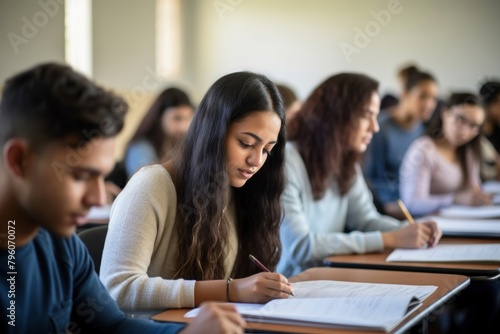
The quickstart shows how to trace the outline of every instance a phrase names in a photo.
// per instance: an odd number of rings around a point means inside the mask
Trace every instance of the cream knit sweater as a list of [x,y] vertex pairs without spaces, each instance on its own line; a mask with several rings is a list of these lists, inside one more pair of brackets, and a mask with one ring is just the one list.
[[[194,296],[195,280],[171,279],[177,271],[178,242],[174,227],[177,210],[177,201],[175,187],[167,170],[162,165],[152,165],[143,168],[132,177],[127,185],[114,202],[111,212],[111,217],[100,269],[100,279],[121,308],[126,311],[139,311],[171,308],[194,307]],[[238,247],[234,205],[230,205],[225,212],[223,221],[229,224],[230,232],[230,239],[225,263],[226,277],[230,275],[234,264]]]

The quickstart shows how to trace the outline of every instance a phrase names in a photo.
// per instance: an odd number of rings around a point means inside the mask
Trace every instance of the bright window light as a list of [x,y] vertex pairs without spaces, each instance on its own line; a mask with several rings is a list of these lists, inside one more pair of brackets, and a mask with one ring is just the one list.
[[93,67],[92,60],[92,0],[65,0],[65,61],[76,70],[92,78]]
[[181,21],[180,0],[157,0],[156,7],[156,70],[158,75],[165,78],[172,79],[178,78],[180,74],[181,60]]

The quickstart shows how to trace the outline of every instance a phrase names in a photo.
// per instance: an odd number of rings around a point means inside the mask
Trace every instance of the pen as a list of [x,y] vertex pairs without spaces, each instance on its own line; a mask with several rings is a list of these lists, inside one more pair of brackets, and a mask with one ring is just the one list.
[[[258,259],[253,256],[254,255],[249,254],[249,257],[252,262],[261,269],[266,272],[271,272],[268,268],[261,263]],[[294,291],[290,292],[290,295],[294,296],[293,292]]]

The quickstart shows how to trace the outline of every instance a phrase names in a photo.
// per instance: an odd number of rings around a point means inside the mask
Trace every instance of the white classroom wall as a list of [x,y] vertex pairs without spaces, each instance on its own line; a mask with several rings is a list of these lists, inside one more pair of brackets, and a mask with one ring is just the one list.
[[[204,88],[217,78],[227,72],[245,69],[263,72],[277,81],[288,82],[304,97],[323,79],[332,74],[342,71],[365,72],[381,81],[381,91],[397,91],[396,69],[405,63],[414,62],[433,73],[439,81],[443,92],[460,89],[477,90],[478,82],[491,77],[500,77],[500,43],[498,37],[500,30],[500,1],[492,0],[473,1],[459,0],[316,0],[309,1],[295,0],[223,0],[217,1],[195,0],[198,5],[192,21],[198,21],[195,44],[197,48],[195,64],[198,71],[197,83]],[[348,50],[349,45],[357,49],[351,53],[341,51],[341,44]],[[385,16],[380,12],[391,13],[391,17]],[[369,38],[363,39],[360,30]]]
[[[469,90],[476,91],[480,82],[489,78],[500,78],[500,44],[497,36],[500,29],[500,0],[228,0],[92,0],[93,76],[96,81],[123,94],[132,105],[124,133],[120,137],[118,155],[157,92],[169,84],[178,84],[190,92],[195,102],[199,101],[212,82],[221,76],[232,71],[249,70],[264,73],[277,82],[289,84],[303,99],[318,84],[329,75],[343,71],[363,72],[381,81],[381,92],[397,92],[396,69],[402,65],[413,62],[434,74],[439,81],[443,98],[452,90]],[[0,0],[0,82],[22,69],[43,61],[64,61],[64,0]],[[155,13],[156,1],[179,1],[181,21],[180,30],[182,43],[178,47],[182,56],[177,77],[163,78],[156,76]],[[12,43],[13,33],[25,39]],[[29,30],[29,24],[35,25],[35,32]]]

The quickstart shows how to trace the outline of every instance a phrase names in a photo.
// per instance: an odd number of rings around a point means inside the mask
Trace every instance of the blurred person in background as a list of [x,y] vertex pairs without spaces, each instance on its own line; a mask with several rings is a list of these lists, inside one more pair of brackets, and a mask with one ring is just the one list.
[[390,116],[380,122],[380,132],[375,134],[371,143],[368,148],[364,158],[364,173],[376,199],[382,203],[383,213],[387,214],[399,219],[404,219],[404,215],[396,203],[399,198],[399,170],[404,155],[413,141],[425,133],[425,123],[429,120],[436,107],[438,90],[437,81],[432,75],[415,69],[407,71],[405,89],[401,97],[400,102]]
[[141,167],[166,159],[172,158],[179,142],[181,141],[188,129],[192,118],[194,114],[194,110],[188,95],[180,89],[176,88],[168,88],[159,95],[152,105],[133,136],[130,140],[127,146],[124,159],[126,172],[129,178]]
[[455,204],[474,206],[491,204],[491,195],[480,191],[480,130],[485,118],[485,113],[480,100],[477,96],[469,93],[456,93],[451,95],[445,107],[433,121],[427,130],[427,135],[421,137],[414,141],[408,150],[402,162],[400,173],[400,191],[402,199],[412,214],[418,216],[430,214],[443,207]]
[[366,149],[374,133],[378,131],[377,117],[380,109],[380,99],[378,93],[378,82],[366,75],[353,73],[341,73],[330,77],[318,86],[310,95],[299,112],[289,125],[288,142],[286,148],[286,173],[288,181],[283,196],[285,214],[280,231],[283,250],[277,270],[287,276],[296,274],[308,268],[321,265],[324,258],[330,255],[341,254],[361,254],[380,251],[397,247],[416,248],[435,244],[439,241],[441,234],[436,224],[430,221],[408,225],[388,216],[381,215],[374,207],[372,195],[363,177],[359,163],[360,156]]
[[282,98],[285,110],[287,123],[291,121],[296,114],[301,108],[301,103],[298,99],[294,91],[289,87],[285,85],[281,84],[276,84]]
[[483,181],[500,179],[500,96],[500,81],[488,81],[483,84],[478,92],[483,101],[486,114],[486,119],[482,130],[481,143],[482,154],[481,177]]

